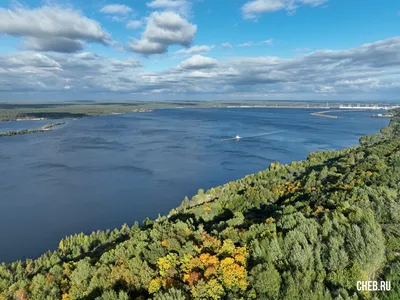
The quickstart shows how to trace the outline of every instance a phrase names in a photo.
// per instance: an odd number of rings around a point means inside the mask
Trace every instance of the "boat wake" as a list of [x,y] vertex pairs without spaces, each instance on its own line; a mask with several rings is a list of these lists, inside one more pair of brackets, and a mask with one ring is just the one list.
[[264,133],[256,135],[249,136],[243,137],[237,135],[237,136],[233,138],[225,139],[221,140],[221,142],[232,141],[236,140],[248,139],[255,138],[263,136],[275,134],[280,133],[285,131],[283,130],[279,130],[281,131],[276,131],[272,132]]

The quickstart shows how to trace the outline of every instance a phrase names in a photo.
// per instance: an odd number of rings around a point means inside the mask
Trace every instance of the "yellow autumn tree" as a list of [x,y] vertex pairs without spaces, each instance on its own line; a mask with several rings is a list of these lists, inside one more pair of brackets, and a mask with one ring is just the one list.
[[200,243],[194,247],[198,250],[196,255],[186,254],[181,257],[174,253],[170,253],[164,257],[160,258],[157,263],[158,269],[158,276],[150,282],[148,289],[149,293],[153,294],[158,292],[162,289],[167,290],[172,287],[181,287],[185,285],[189,287],[193,299],[219,299],[225,295],[229,291],[237,292],[246,290],[248,286],[246,266],[249,255],[248,250],[244,247],[236,247],[232,240],[227,239],[223,243],[215,237],[206,234],[202,234]]

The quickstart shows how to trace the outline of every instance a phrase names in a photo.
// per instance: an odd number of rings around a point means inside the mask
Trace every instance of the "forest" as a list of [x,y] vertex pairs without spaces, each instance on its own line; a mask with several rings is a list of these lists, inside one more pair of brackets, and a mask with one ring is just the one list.
[[[338,151],[322,151],[310,153],[306,160],[285,165],[275,162],[263,171],[206,191],[201,190],[191,199],[185,198],[180,206],[171,210],[168,215],[112,230],[94,232],[88,236],[82,233],[61,239],[57,251],[49,251],[38,258],[0,264],[0,299],[70,300],[81,299],[113,300],[142,299],[176,300],[201,299],[400,299],[400,112],[396,111],[389,125],[378,134],[362,137],[358,146]],[[356,282],[365,280],[391,281],[391,290],[378,292],[357,291]],[[138,202],[144,199],[131,199]]]

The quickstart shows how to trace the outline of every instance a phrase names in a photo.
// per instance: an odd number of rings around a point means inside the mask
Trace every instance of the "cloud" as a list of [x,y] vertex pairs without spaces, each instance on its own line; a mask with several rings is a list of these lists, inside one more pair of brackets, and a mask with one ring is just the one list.
[[[125,60],[111,59],[89,52],[85,52],[74,54],[68,54],[51,52],[47,53],[37,53],[30,51],[17,53],[0,55],[0,81],[4,81],[6,88],[11,91],[19,91],[42,92],[61,91],[68,87],[68,90],[81,92],[90,91],[108,91],[129,90],[128,86],[134,82],[134,77],[141,73],[141,64],[138,60],[131,58]],[[24,78],[23,82],[20,78]],[[5,76],[7,72],[9,75]]]
[[199,55],[195,55],[190,58],[182,62],[178,67],[180,69],[188,69],[192,70],[197,69],[207,69],[216,67],[218,65],[218,61],[212,58],[207,57]]
[[132,8],[129,7],[125,5],[118,4],[114,4],[110,5],[106,5],[99,11],[106,14],[115,14],[126,15],[132,12],[133,11]]
[[147,3],[147,6],[153,9],[165,9],[170,11],[174,11],[186,16],[188,15],[191,9],[191,1],[189,0],[154,0],[152,1]]
[[304,5],[308,5],[313,7],[318,6],[328,1],[329,0],[250,0],[242,6],[242,14],[245,19],[255,19],[259,15],[264,13],[273,12],[281,10],[287,10],[291,15],[295,11],[298,6]]
[[0,97],[5,99],[17,91],[24,93],[37,93],[60,92],[79,95],[87,93],[116,93],[133,98],[143,95],[150,97],[177,98],[186,98],[207,93],[210,97],[224,99],[341,99],[345,97],[356,98],[396,98],[400,93],[400,36],[362,45],[351,49],[335,50],[320,50],[304,55],[289,59],[272,56],[252,57],[240,57],[217,61],[213,58],[200,55],[194,55],[171,68],[159,72],[146,71],[138,60],[132,58],[124,60],[112,59],[89,52],[70,54],[52,52],[44,53],[26,51],[10,54],[0,54]]
[[239,44],[238,47],[248,47],[252,46],[252,43],[248,42],[247,43]]
[[233,47],[230,43],[226,42],[227,43],[222,43],[221,46],[223,49],[232,49]]
[[135,29],[139,28],[143,26],[143,21],[139,20],[132,20],[128,22],[127,21],[126,27],[129,29]]
[[27,37],[24,41],[24,48],[33,50],[38,51],[51,51],[69,53],[78,52],[84,48],[83,42],[76,40],[65,38],[64,37],[58,38],[46,39],[48,38],[41,38]]
[[190,23],[178,14],[173,12],[154,12],[148,17],[146,28],[142,35],[140,40],[137,40],[130,43],[127,48],[132,51],[145,55],[160,54],[167,52],[169,46],[174,45],[180,45],[186,47],[190,46],[197,30],[197,26]]
[[100,43],[105,45],[109,45],[109,34],[95,21],[84,16],[78,11],[68,8],[56,6],[44,6],[36,9],[28,9],[19,7],[14,10],[8,10],[0,7],[0,33],[12,36],[20,37],[24,38],[24,46],[32,50],[45,51],[70,52],[75,52],[82,49],[84,41],[89,42]]
[[191,55],[203,53],[206,53],[210,51],[215,47],[213,46],[201,45],[203,46],[196,46],[190,47],[192,48],[178,50],[176,53],[178,54]]
[[272,45],[273,44],[273,40],[271,39],[270,39],[257,43],[260,45]]
[[187,1],[185,0],[155,0],[148,3],[147,2],[147,6],[153,8],[157,9],[162,8],[178,8],[182,6],[186,5]]
[[359,78],[355,79],[348,79],[340,80],[336,81],[334,85],[337,86],[341,86],[348,87],[354,89],[361,89],[367,85],[368,86],[373,88],[377,88],[382,87],[382,84],[380,79],[376,78]]
[[263,45],[269,45],[269,46],[273,44],[273,40],[271,39],[266,40],[261,42],[256,43],[252,42],[248,42],[241,44],[238,45],[238,47],[247,47]]

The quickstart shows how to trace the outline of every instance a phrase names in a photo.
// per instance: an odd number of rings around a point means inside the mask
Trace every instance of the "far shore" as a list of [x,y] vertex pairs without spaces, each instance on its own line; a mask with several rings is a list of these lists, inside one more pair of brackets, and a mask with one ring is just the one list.
[[252,101],[243,102],[227,101],[223,102],[213,101],[164,101],[154,102],[129,101],[125,102],[94,102],[90,103],[82,102],[51,102],[47,103],[43,102],[39,103],[0,103],[0,122],[15,121],[32,121],[55,120],[75,120],[89,117],[135,113],[143,113],[161,109],[185,109],[189,108],[204,109],[208,108],[243,109],[305,109],[320,110],[322,111],[312,112],[311,115],[321,117],[336,119],[341,117],[334,115],[330,115],[330,113],[348,111],[359,111],[363,109],[348,109],[344,110],[338,108],[343,104],[341,103],[311,102],[304,102]]

